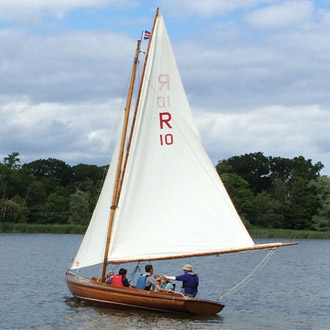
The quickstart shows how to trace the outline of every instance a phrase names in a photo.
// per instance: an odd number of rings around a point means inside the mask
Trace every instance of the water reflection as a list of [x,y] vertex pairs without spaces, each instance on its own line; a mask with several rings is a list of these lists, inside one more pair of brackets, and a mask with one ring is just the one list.
[[[73,297],[65,296],[65,302],[75,313],[79,313],[80,323],[82,319],[84,324],[80,324],[79,329],[86,329],[94,327],[100,328],[103,327],[110,329],[179,329],[185,329],[188,327],[191,329],[200,329],[206,325],[215,325],[219,328],[219,324],[223,323],[223,318],[218,315],[207,316],[173,313],[139,310],[122,310],[96,306],[81,301]],[[214,328],[210,326],[209,329]]]

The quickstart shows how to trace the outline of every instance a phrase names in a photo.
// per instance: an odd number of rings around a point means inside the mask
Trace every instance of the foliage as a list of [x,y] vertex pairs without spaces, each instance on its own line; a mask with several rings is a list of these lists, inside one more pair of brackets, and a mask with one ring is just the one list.
[[[320,171],[324,166],[319,162],[314,165],[310,159],[307,160],[301,156],[290,159],[278,157],[266,157],[260,152],[257,153],[247,154],[240,156],[235,156],[219,162],[216,167],[219,174],[223,177],[226,173],[233,174],[242,178],[248,182],[250,190],[253,192],[253,196],[243,202],[237,198],[238,188],[233,189],[233,178],[231,184],[224,180],[224,183],[229,193],[236,204],[237,209],[245,217],[247,221],[253,225],[268,228],[300,229],[325,230],[329,230],[329,224],[327,223],[330,213],[328,209],[330,205],[329,199],[330,193],[325,192],[327,185],[321,185],[318,181],[320,177]],[[242,212],[242,207],[247,203],[252,205],[252,212]]]
[[19,154],[18,152],[14,152],[8,155],[8,156],[4,158],[4,164],[12,169],[16,169],[20,168],[20,159],[18,158]]
[[70,199],[69,204],[70,210],[69,223],[84,224],[88,224],[90,218],[89,205],[89,194],[79,190],[78,189],[75,193],[70,195]]
[[245,219],[249,218],[250,213],[251,214],[253,206],[253,194],[247,181],[238,175],[231,173],[225,173],[220,176],[225,186],[233,201],[233,202],[242,218]]
[[[263,153],[259,152],[232,157],[226,160],[219,161],[216,168],[238,211],[246,225],[253,228],[275,229],[308,230],[323,232],[330,231],[330,178],[319,175],[323,165],[319,162],[315,164],[301,156],[292,159],[277,157],[266,157]],[[32,230],[45,232],[64,231],[63,226],[70,228],[86,228],[94,208],[108,167],[83,164],[71,166],[60,160],[51,158],[38,160],[20,165],[19,152],[13,152],[0,163],[0,225],[7,226],[8,230],[28,227]]]
[[312,229],[320,231],[330,231],[330,177],[323,176],[309,182],[309,186],[315,188],[316,197],[319,203],[318,204],[319,206],[316,213],[312,216]]
[[86,226],[89,220],[97,199],[107,167],[81,164],[72,167],[64,162],[60,160],[50,158],[46,160],[42,159],[27,163],[22,166],[18,166],[19,158],[19,153],[13,153],[4,158],[4,162],[0,164],[0,223],[18,223],[39,224],[46,225],[50,224]]

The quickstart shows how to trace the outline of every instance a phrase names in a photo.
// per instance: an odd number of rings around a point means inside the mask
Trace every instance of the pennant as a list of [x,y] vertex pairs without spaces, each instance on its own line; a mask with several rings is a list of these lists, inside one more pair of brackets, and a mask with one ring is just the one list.
[[144,30],[143,34],[143,38],[141,38],[145,40],[150,39],[151,35],[152,34],[148,31]]

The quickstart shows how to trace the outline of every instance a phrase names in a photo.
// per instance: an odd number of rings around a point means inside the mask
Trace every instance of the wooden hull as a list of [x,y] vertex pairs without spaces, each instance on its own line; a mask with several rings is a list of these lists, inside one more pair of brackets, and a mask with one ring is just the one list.
[[205,315],[213,315],[220,312],[223,309],[224,305],[216,302],[198,299],[188,298],[179,293],[161,292],[150,291],[133,288],[118,287],[98,282],[97,279],[91,279],[79,276],[69,272],[66,275],[66,281],[69,289],[75,297],[87,302],[114,308],[127,309],[144,309],[164,312],[187,313]]

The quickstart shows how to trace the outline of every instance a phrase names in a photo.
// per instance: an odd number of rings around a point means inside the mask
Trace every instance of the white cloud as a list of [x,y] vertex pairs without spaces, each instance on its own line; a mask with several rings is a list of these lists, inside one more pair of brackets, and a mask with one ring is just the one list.
[[63,18],[67,12],[73,9],[90,8],[103,8],[110,5],[122,8],[131,8],[135,6],[137,2],[134,0],[31,0],[27,1],[23,0],[0,0],[0,20],[8,21],[15,20],[22,20],[27,21],[31,19],[39,19],[44,15],[50,15],[59,18]]
[[[114,95],[122,93],[131,69],[127,66],[134,53],[135,41],[124,35],[99,31],[71,32],[49,36],[38,36],[19,31],[5,30],[0,32],[0,40],[3,50],[0,54],[0,76],[5,78],[0,79],[0,95],[13,98],[24,95],[29,97],[31,102],[71,102],[94,99],[98,101],[105,100]],[[115,44],[117,49],[113,48]]]
[[330,132],[327,127],[330,127],[330,108],[323,108],[316,105],[296,107],[294,106],[290,107],[279,105],[259,108],[246,112],[245,110],[239,113],[229,113],[221,114],[213,112],[203,113],[199,112],[197,119],[206,148],[211,152],[212,159],[216,163],[218,160],[225,159],[232,156],[261,151],[267,156],[277,156],[291,158],[301,155],[308,159],[312,159],[313,163],[320,161],[326,166],[326,172],[329,173],[330,163],[330,146],[328,142],[330,139]]
[[67,105],[52,103],[31,104],[28,100],[0,104],[1,115],[0,130],[1,151],[3,157],[13,151],[20,151],[22,163],[38,159],[51,157],[61,159],[71,163],[83,162],[103,165],[109,162],[109,151],[113,146],[116,138],[115,133],[120,122],[120,110],[124,109],[124,100],[114,99],[106,103],[80,103]]
[[212,0],[186,0],[174,1],[160,0],[160,8],[171,16],[175,16],[181,18],[193,15],[194,16],[210,17],[219,14],[221,14],[233,11],[237,9],[250,8],[260,4],[269,3],[273,2],[274,0]]
[[257,9],[249,13],[246,17],[246,21],[254,27],[263,29],[266,28],[286,28],[297,24],[303,22],[307,19],[310,18],[313,12],[313,2],[308,0],[294,0],[292,1],[287,1],[283,3],[276,5],[266,7],[261,9]]
[[[330,99],[328,88],[330,84],[330,47],[329,12],[325,10],[314,10],[311,17],[308,13],[309,3],[303,0],[301,7],[295,2],[281,2],[281,8],[289,3],[296,8],[301,20],[288,29],[256,30],[236,19],[211,19],[212,2],[206,0],[204,9],[199,12],[213,22],[206,34],[204,29],[183,40],[177,39],[172,43],[181,75],[207,149],[214,162],[235,155],[260,151],[268,155],[291,157],[301,155],[314,161],[320,160],[330,173],[329,146],[329,128]],[[135,43],[127,34],[96,30],[82,31],[54,31],[52,35],[36,34],[12,28],[0,31],[0,41],[2,48],[0,55],[0,158],[16,150],[21,153],[22,162],[51,157],[61,159],[72,164],[83,162],[94,164],[106,164],[109,159],[105,156],[115,125],[115,110],[124,109],[124,104],[119,104],[126,96]],[[242,7],[246,13],[248,6],[272,4],[276,1],[218,2],[214,13]],[[188,15],[195,15],[203,2],[190,2],[187,9]],[[181,3],[171,2],[167,6],[178,5],[177,13],[181,7]],[[117,16],[117,21],[128,17],[129,13]],[[263,7],[273,13],[274,6]],[[168,26],[173,30],[173,19]],[[272,26],[277,26],[274,19]],[[289,5],[291,16],[293,10]]]

